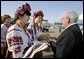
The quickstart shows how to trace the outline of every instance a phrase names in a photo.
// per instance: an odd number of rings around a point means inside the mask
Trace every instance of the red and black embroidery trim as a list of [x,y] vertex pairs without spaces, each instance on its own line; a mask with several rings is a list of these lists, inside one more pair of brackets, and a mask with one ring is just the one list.
[[7,32],[8,33],[14,30],[22,32],[21,30],[17,29],[13,29]]
[[14,45],[24,44],[23,43],[23,41],[20,35],[18,38],[18,36],[14,36],[14,37],[8,39],[8,44],[10,47]]
[[19,53],[20,51],[21,53],[21,47],[19,45],[16,49],[15,47],[15,54]]

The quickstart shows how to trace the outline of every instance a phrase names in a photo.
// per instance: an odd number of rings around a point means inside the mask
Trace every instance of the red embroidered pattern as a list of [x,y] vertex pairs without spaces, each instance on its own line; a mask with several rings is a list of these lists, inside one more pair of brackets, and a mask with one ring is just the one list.
[[10,47],[14,45],[24,44],[23,43],[21,36],[17,37],[19,36],[15,36],[13,37],[8,39],[8,44]]
[[15,47],[15,54],[19,53],[20,51],[21,53],[21,47],[19,45],[16,49]]

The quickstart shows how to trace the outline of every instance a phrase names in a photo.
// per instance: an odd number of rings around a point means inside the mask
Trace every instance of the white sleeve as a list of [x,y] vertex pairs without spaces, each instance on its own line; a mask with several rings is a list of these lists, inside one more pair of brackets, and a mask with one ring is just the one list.
[[22,51],[23,45],[23,41],[21,36],[20,35],[19,31],[18,31],[12,30],[14,31],[10,31],[9,34],[8,32],[6,38],[8,46],[8,50],[12,52],[13,53],[13,57],[16,58],[22,57],[23,49]]
[[6,32],[5,28],[2,27],[1,30],[1,40],[7,41],[6,40]]

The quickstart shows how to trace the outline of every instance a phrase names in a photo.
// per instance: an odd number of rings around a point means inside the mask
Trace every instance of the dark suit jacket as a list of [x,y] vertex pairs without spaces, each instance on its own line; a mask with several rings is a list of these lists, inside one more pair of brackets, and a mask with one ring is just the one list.
[[[79,27],[78,24],[75,24],[69,27],[60,34],[57,40],[57,43],[54,43],[53,41],[52,46],[56,47],[56,51],[55,50],[52,51],[54,52],[54,57],[56,57],[56,58],[79,58],[79,55],[80,53],[79,52],[80,52],[80,46],[82,41],[82,33]],[[53,49],[53,48],[52,48]],[[54,48],[55,49],[55,48]],[[55,53],[56,52],[56,53]]]

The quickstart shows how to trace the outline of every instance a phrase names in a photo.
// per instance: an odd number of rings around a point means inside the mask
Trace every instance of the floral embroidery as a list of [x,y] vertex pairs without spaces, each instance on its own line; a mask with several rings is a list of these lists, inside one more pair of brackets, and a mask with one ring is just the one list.
[[21,47],[19,45],[16,49],[15,47],[15,54],[19,53],[20,51],[21,53]]
[[14,45],[24,44],[23,43],[21,36],[17,37],[19,36],[15,36],[13,37],[8,39],[8,44],[10,47]]

